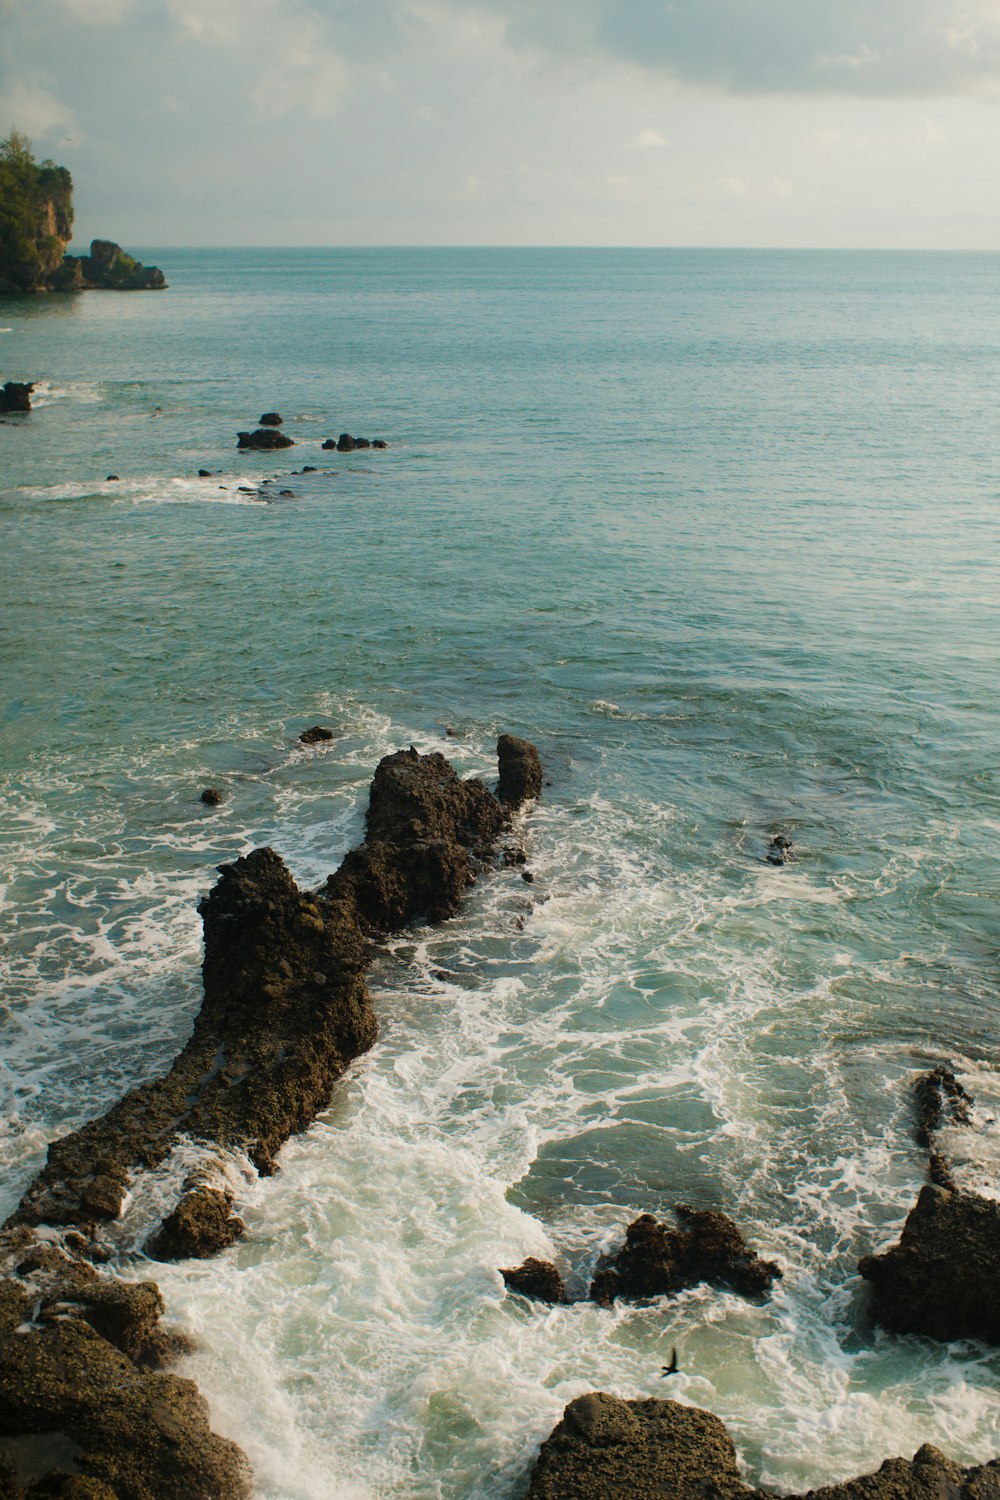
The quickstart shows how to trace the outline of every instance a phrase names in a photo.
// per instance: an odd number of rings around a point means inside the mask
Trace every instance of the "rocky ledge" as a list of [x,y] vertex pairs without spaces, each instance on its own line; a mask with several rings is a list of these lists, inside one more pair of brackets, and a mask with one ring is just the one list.
[[49,284],[49,290],[155,290],[168,288],[163,273],[158,267],[146,267],[114,242],[96,239],[91,242],[89,254],[84,256],[64,255],[61,266],[53,275]]
[[50,1145],[47,1158],[0,1237],[0,1353],[0,1497],[13,1500],[28,1493],[77,1500],[241,1500],[251,1492],[247,1466],[236,1446],[210,1433],[205,1404],[192,1383],[154,1369],[177,1347],[157,1326],[163,1303],[155,1284],[125,1285],[97,1271],[90,1260],[105,1258],[101,1232],[120,1214],[126,1191],[140,1189],[136,1173],[164,1162],[180,1138],[205,1142],[204,1180],[192,1180],[147,1244],[148,1253],[166,1258],[211,1255],[243,1231],[229,1198],[209,1181],[218,1147],[244,1151],[263,1174],[273,1170],[275,1154],[289,1136],[306,1128],[329,1100],[334,1082],[350,1061],[371,1046],[377,1032],[364,975],[373,937],[418,917],[436,921],[455,912],[513,811],[512,767],[525,785],[541,784],[537,752],[527,742],[505,737],[497,796],[480,781],[462,781],[444,757],[407,750],[382,760],[371,787],[367,838],[318,893],[301,892],[277,853],[265,847],[221,868],[221,879],[200,906],[205,936],[204,999],[190,1039],[166,1075],[135,1088],[100,1118]]
[[[734,1446],[723,1423],[711,1413],[669,1401],[653,1399],[627,1401],[597,1391],[577,1398],[567,1406],[562,1420],[542,1446],[532,1474],[526,1500],[688,1500],[774,1500],[770,1496],[745,1484],[740,1476]],[[789,1500],[996,1500],[1000,1495],[1000,1460],[972,1468],[961,1468],[928,1444],[912,1460],[888,1459],[877,1472],[808,1493]]]

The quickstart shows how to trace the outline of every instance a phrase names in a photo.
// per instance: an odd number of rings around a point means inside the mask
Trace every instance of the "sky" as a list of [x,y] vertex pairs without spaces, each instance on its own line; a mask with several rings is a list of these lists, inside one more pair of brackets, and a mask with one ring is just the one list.
[[0,135],[16,126],[74,176],[77,244],[99,234],[132,246],[233,245],[679,245],[1000,249],[1000,0],[152,0],[0,0]]

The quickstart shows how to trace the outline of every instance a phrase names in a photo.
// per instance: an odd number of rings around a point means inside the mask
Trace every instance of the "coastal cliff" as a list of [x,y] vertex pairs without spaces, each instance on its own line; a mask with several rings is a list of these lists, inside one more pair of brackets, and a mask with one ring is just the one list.
[[72,179],[68,169],[49,160],[36,164],[29,140],[14,130],[0,145],[0,293],[100,289],[128,290],[161,289],[167,286],[162,270],[144,266],[110,240],[94,240],[86,257],[66,254],[74,219]]

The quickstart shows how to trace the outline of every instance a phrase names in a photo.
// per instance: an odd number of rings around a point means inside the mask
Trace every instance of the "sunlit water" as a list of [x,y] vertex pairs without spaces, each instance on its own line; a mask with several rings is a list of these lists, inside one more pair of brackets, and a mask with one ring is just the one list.
[[[164,1065],[185,1037],[200,998],[198,900],[223,860],[270,842],[304,883],[318,883],[362,835],[367,784],[381,754],[414,743],[489,779],[498,730],[538,742],[550,783],[522,826],[534,884],[507,870],[485,877],[455,921],[402,934],[380,955],[370,981],[382,1035],[266,1183],[228,1165],[250,1234],[215,1262],[161,1268],[123,1254],[126,1275],[156,1275],[174,1323],[199,1341],[185,1367],[254,1462],[261,1500],[512,1500],[566,1401],[588,1389],[673,1396],[714,1410],[729,1424],[748,1477],[789,1492],[861,1471],[930,1440],[964,1463],[1000,1453],[1000,1354],[884,1335],[869,1323],[857,1257],[894,1239],[926,1171],[911,1137],[908,1084],[927,1062],[950,1058],[977,1099],[974,1127],[945,1141],[963,1181],[994,1193],[1000,1176],[997,914],[1000,537],[1000,260],[977,256],[525,251],[157,252],[170,292],[0,300],[0,377],[40,381],[33,415],[0,420],[3,629],[3,1206],[12,1207],[49,1142]],[[497,1267],[554,1254],[582,1292],[598,1254],[639,1210],[665,1214],[678,1201],[726,1209],[786,1277],[762,1306],[704,1287],[647,1307],[545,1309],[505,1295]],[[275,456],[236,454],[235,434],[277,408],[297,447]],[[325,454],[320,442],[345,430],[389,441],[387,452]],[[183,1174],[183,1152],[122,1236],[139,1242],[150,1204]],[[798,862],[773,870],[763,856],[775,830],[793,838]],[[331,747],[301,748],[296,733],[318,720],[336,732]],[[676,1345],[682,1371],[667,1388],[658,1371]],[[219,811],[198,802],[208,783],[227,791]]]

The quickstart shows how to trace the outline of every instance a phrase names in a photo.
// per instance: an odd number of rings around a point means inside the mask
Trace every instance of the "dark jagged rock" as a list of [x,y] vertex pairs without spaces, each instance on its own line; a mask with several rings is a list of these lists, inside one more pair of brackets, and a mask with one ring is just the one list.
[[269,451],[287,448],[294,445],[293,440],[283,433],[273,428],[259,428],[252,432],[242,431],[238,433],[237,448],[261,451]]
[[954,1124],[970,1124],[974,1100],[961,1085],[951,1070],[942,1063],[919,1077],[914,1084],[913,1093],[916,1116],[914,1139],[918,1145],[930,1148],[933,1144],[933,1136],[941,1127],[947,1117]]
[[47,1246],[53,1259],[28,1274],[27,1282],[0,1279],[0,1449],[24,1475],[32,1496],[129,1497],[145,1500],[246,1500],[252,1489],[247,1462],[235,1444],[214,1434],[209,1427],[207,1406],[193,1382],[147,1367],[157,1361],[157,1323],[163,1305],[156,1286],[115,1283],[65,1258],[62,1271],[55,1263],[60,1253]]
[[477,867],[489,856],[506,820],[506,810],[480,780],[461,780],[447,760],[438,753],[421,756],[413,747],[382,759],[372,784],[365,843],[350,852],[323,889],[328,899],[347,900],[353,905],[364,929],[373,934],[388,932],[416,919],[439,922],[455,914],[468,887],[475,881]]
[[625,1401],[601,1391],[580,1396],[566,1407],[563,1418],[542,1447],[531,1477],[527,1500],[667,1500],[710,1500],[749,1497],[750,1492],[740,1479],[734,1446],[722,1422],[710,1413],[664,1400]]
[[0,413],[26,413],[31,411],[30,395],[34,387],[34,382],[22,383],[10,381],[5,383],[0,392]]
[[232,1196],[202,1184],[187,1192],[146,1245],[146,1252],[157,1260],[171,1261],[189,1258],[207,1258],[228,1247],[243,1235],[245,1228],[244,1222],[232,1214]]
[[924,1187],[906,1221],[899,1244],[882,1254],[865,1257],[859,1264],[860,1274],[873,1284],[875,1317],[892,1331],[917,1333],[945,1341],[968,1338],[1000,1345],[1000,1202],[932,1185]]
[[137,290],[165,289],[167,285],[162,271],[156,267],[145,267],[114,242],[96,239],[91,243],[89,256],[64,258],[64,273],[73,274],[73,262],[77,259],[82,282],[82,289]]
[[542,766],[537,750],[530,742],[509,734],[499,736],[498,745],[499,781],[496,795],[507,807],[516,808],[526,801],[536,799],[540,796],[542,788]]
[[356,446],[356,441],[349,433],[342,433],[337,440],[336,447],[339,452],[348,452],[353,451]]
[[773,865],[780,866],[793,862],[794,858],[792,841],[784,835],[779,833],[773,836],[769,843],[766,855],[767,861]]
[[307,746],[332,741],[335,737],[333,731],[326,727],[317,724],[301,732],[298,737],[299,741]]
[[259,425],[263,427],[280,427],[283,423],[283,418],[276,412],[265,412],[259,418]]
[[208,806],[215,807],[220,806],[224,800],[224,795],[220,789],[213,787],[208,787],[203,790],[200,795],[200,799],[202,803]]
[[331,438],[324,441],[321,446],[323,450],[334,451],[337,449],[337,441]]
[[735,1224],[725,1215],[716,1211],[698,1211],[680,1204],[675,1210],[682,1226],[677,1230],[657,1222],[652,1215],[642,1215],[627,1228],[624,1248],[599,1265],[590,1290],[590,1298],[607,1307],[617,1298],[634,1300],[673,1294],[704,1281],[727,1285],[745,1297],[762,1296],[783,1273],[776,1263],[761,1260],[747,1245]]
[[[542,1446],[532,1473],[526,1500],[676,1500],[774,1500],[768,1492],[753,1489],[740,1478],[733,1444],[723,1423],[710,1412],[668,1401],[651,1399],[628,1401],[597,1391],[577,1398],[566,1407],[563,1418]],[[962,1469],[929,1444],[920,1448],[911,1462],[898,1457],[886,1460],[878,1471],[787,1500],[996,1500],[1000,1495],[1000,1460]]]
[[553,1263],[529,1256],[518,1268],[501,1268],[500,1273],[507,1287],[524,1296],[550,1304],[564,1304],[570,1301],[563,1278]]
[[[63,1433],[87,1476],[108,1485],[119,1500],[232,1500],[249,1495],[248,1471],[239,1450],[209,1432],[204,1402],[191,1382],[139,1368],[168,1352],[156,1325],[161,1305],[156,1287],[94,1286],[95,1268],[32,1236],[35,1225],[67,1226],[61,1242],[93,1260],[107,1254],[93,1241],[102,1224],[118,1215],[136,1169],[161,1164],[181,1137],[205,1144],[210,1159],[219,1147],[244,1150],[261,1173],[273,1171],[275,1154],[289,1135],[305,1129],[329,1100],[335,1078],[375,1040],[376,1028],[363,973],[371,953],[367,934],[420,916],[449,916],[508,819],[508,810],[479,782],[461,782],[444,757],[409,750],[382,760],[371,787],[367,840],[315,896],[300,891],[277,853],[265,847],[221,868],[219,882],[199,906],[205,932],[204,998],[191,1038],[164,1076],[133,1089],[103,1116],[49,1146],[47,1160],[4,1228],[9,1261],[20,1281],[0,1279],[0,1434],[17,1443],[39,1433]],[[151,1240],[158,1254],[209,1254],[240,1232],[225,1195],[201,1184],[186,1195]],[[65,1454],[49,1445],[40,1458],[46,1484],[61,1485]],[[48,1299],[39,1296],[39,1279],[48,1276]]]

